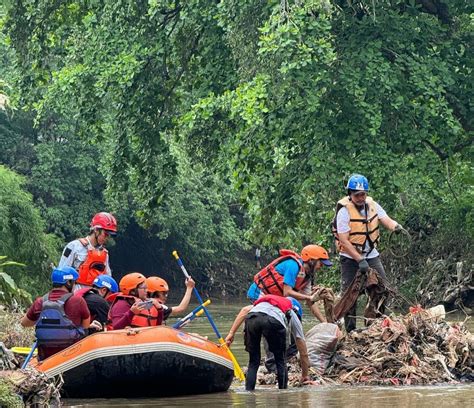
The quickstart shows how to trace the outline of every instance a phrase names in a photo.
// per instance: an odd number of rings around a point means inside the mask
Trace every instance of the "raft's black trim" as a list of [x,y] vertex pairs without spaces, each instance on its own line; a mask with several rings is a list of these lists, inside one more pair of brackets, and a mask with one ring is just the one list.
[[198,394],[226,391],[229,387],[233,378],[233,370],[229,368],[208,360],[173,351],[154,351],[156,352],[118,355],[102,357],[86,362],[63,373],[64,384],[61,393],[65,397],[77,398],[152,397]]

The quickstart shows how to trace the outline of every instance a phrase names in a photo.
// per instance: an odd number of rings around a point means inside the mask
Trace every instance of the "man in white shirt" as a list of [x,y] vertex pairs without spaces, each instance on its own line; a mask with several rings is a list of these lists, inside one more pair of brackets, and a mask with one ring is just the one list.
[[[368,270],[369,266],[377,271],[382,280],[386,280],[385,270],[380,260],[379,253],[376,248],[379,238],[379,222],[386,228],[392,231],[398,232],[402,230],[402,226],[389,217],[382,207],[367,195],[369,188],[369,184],[366,176],[355,174],[350,177],[346,187],[349,194],[337,203],[336,214],[333,226],[333,232],[335,236],[338,250],[340,254],[341,268],[341,288],[344,292],[351,284],[358,270],[365,274]],[[357,301],[344,317],[345,328],[348,333],[356,328],[356,313]],[[379,312],[384,313],[384,305],[380,305]]]
[[115,218],[112,214],[105,212],[101,212],[94,215],[91,221],[89,235],[83,238],[77,239],[68,243],[63,251],[58,267],[70,266],[77,270],[79,275],[75,289],[76,291],[82,288],[92,286],[93,282],[98,275],[103,274],[111,275],[108,252],[105,246],[110,236],[115,236],[117,232],[117,222]]

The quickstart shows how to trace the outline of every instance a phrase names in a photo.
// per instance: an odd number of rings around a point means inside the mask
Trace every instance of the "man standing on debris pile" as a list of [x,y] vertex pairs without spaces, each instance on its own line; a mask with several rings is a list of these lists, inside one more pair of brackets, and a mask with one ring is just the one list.
[[[403,229],[401,225],[389,217],[381,206],[368,196],[369,182],[365,176],[358,174],[353,174],[349,179],[346,187],[348,195],[338,201],[332,227],[337,249],[340,254],[341,270],[341,288],[343,292],[350,286],[358,270],[363,274],[367,273],[370,267],[375,269],[384,282],[387,278],[376,247],[379,240],[379,222],[386,228],[397,233]],[[344,317],[345,331],[350,332],[356,328],[356,315],[357,299]],[[384,304],[379,307],[379,313],[384,313]]]
[[278,389],[286,389],[288,385],[288,374],[285,354],[288,334],[292,333],[295,338],[297,347],[300,354],[300,363],[302,371],[301,383],[311,384],[309,373],[309,359],[302,325],[296,314],[301,312],[301,305],[293,298],[274,295],[265,295],[257,300],[253,305],[245,306],[238,314],[225,340],[228,346],[232,343],[236,332],[245,320],[244,338],[245,348],[249,355],[249,363],[245,386],[247,392],[255,389],[257,373],[261,358],[261,342],[262,336],[267,340],[269,349],[274,355],[277,371]]

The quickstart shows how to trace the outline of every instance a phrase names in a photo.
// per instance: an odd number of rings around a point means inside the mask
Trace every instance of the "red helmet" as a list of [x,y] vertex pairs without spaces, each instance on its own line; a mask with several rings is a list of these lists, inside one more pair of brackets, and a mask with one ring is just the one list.
[[163,279],[159,277],[155,276],[151,276],[153,277],[148,277],[146,280],[147,290],[149,293],[158,292],[168,292],[169,288],[167,282]]
[[117,222],[114,216],[107,212],[101,212],[94,215],[91,221],[90,226],[91,230],[102,229],[108,232],[109,234],[114,235],[117,233]]

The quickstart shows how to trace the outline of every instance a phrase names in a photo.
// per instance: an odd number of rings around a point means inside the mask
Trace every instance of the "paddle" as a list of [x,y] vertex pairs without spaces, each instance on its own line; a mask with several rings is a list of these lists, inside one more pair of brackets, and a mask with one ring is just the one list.
[[27,366],[32,357],[37,346],[37,341],[35,341],[28,355],[24,361],[21,367],[21,369],[25,369]]
[[[206,307],[203,307],[204,312],[210,323],[217,337],[220,344],[227,352],[233,363],[234,367],[234,374],[239,380],[244,381],[245,377],[243,372],[235,357],[229,348],[220,334],[209,312]],[[172,253],[186,278],[191,278],[185,267],[183,263],[179,257],[177,251],[173,251]],[[193,289],[196,297],[201,305],[203,304],[203,301],[195,286]]]
[[172,326],[173,328],[177,329],[181,328],[184,324],[195,319],[196,317],[201,316],[204,312],[203,308],[211,303],[211,302],[210,298],[208,300],[194,309],[194,310],[181,319]]

